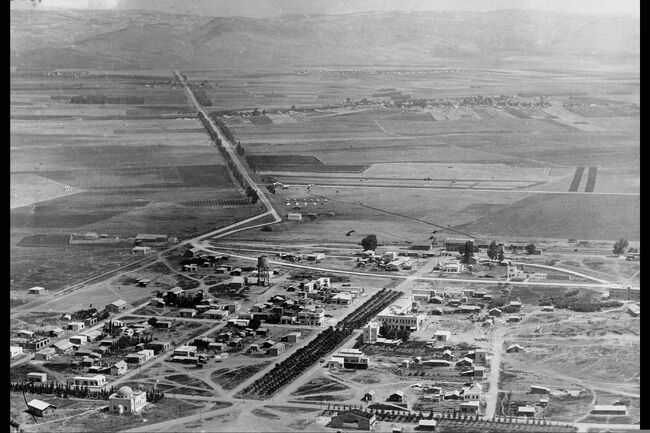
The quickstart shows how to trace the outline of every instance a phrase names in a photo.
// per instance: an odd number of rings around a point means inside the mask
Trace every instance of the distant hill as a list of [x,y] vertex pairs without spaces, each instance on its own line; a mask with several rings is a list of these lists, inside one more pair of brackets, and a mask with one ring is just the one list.
[[517,65],[550,67],[554,64],[579,68],[594,65],[638,65],[640,49],[639,19],[625,17],[572,15],[533,11],[509,10],[486,12],[375,12],[341,15],[290,15],[274,18],[259,19],[235,17],[219,18],[137,11],[16,11],[11,11],[11,65],[21,69],[85,68],[89,69],[258,68],[325,66],[467,66],[504,67]]

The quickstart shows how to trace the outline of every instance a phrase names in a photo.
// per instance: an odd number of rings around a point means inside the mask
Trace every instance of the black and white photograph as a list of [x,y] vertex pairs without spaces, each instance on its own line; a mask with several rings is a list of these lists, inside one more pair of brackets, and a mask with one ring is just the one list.
[[640,291],[640,0],[9,0],[10,368],[10,433],[124,432],[274,432],[602,433],[642,431]]

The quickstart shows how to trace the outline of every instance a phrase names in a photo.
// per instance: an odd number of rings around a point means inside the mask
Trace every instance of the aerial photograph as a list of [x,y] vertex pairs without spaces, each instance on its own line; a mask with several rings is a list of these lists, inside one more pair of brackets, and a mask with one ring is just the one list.
[[607,433],[645,429],[641,402],[640,259],[640,0],[10,0],[10,292],[10,432],[272,432]]

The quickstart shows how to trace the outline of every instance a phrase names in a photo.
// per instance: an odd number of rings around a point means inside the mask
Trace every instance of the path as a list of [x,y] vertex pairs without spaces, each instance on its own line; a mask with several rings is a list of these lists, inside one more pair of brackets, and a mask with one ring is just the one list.
[[487,405],[485,412],[485,417],[490,418],[496,414],[496,407],[498,392],[498,385],[501,359],[501,355],[506,329],[504,328],[497,328],[492,335],[492,358],[490,362],[490,371],[488,378],[489,389],[485,396]]

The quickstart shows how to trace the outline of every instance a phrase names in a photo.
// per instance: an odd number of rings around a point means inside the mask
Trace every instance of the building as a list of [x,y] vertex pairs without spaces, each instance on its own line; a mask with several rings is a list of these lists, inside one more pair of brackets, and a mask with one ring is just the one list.
[[523,319],[522,318],[521,316],[513,315],[507,317],[506,322],[519,322]]
[[271,355],[272,356],[278,356],[278,355],[286,350],[286,348],[285,344],[281,343],[276,343],[267,350],[267,354]]
[[531,388],[530,393],[533,394],[550,394],[551,390],[547,387],[533,385]]
[[616,415],[627,416],[627,410],[626,406],[622,405],[595,405],[591,412],[594,415]]
[[85,324],[82,322],[70,322],[68,325],[68,330],[70,330],[76,332],[81,330],[85,328]]
[[178,314],[179,314],[180,317],[190,318],[195,317],[197,313],[196,310],[192,309],[181,309]]
[[629,314],[634,317],[638,317],[640,314],[640,310],[639,306],[635,305],[628,305],[627,310],[628,314]]
[[28,294],[31,295],[44,295],[46,292],[45,288],[38,286],[36,286],[29,289],[28,290]]
[[165,234],[150,234],[142,233],[137,235],[135,239],[135,245],[156,244],[166,244],[168,241],[168,236]]
[[433,335],[435,340],[437,341],[441,341],[445,342],[450,340],[451,335],[451,331],[444,331],[440,330],[435,332]]
[[282,340],[287,342],[290,343],[294,343],[298,342],[301,337],[301,332],[297,331],[294,331],[282,337]]
[[86,344],[88,340],[88,337],[84,335],[76,335],[69,338],[70,343],[71,343],[76,346],[80,346]]
[[42,337],[18,343],[23,347],[24,350],[38,351],[46,347],[50,344],[50,337]]
[[301,213],[294,213],[290,212],[289,214],[288,212],[287,219],[290,221],[302,221],[303,217]]
[[95,325],[97,322],[97,318],[96,316],[93,316],[86,318],[84,321],[85,326],[88,327]]
[[325,320],[324,310],[320,308],[317,308],[312,311],[308,310],[304,310],[297,313],[296,319],[299,324],[307,325],[312,326],[322,326]]
[[343,359],[344,366],[345,368],[362,369],[368,369],[368,357],[364,355],[362,351],[357,349],[342,349],[334,356]]
[[222,320],[228,317],[229,315],[228,311],[222,310],[211,309],[206,311],[202,314],[202,317],[209,319],[216,320]]
[[462,402],[460,405],[460,414],[477,415],[479,412],[480,406],[480,402],[478,401],[465,401],[467,402]]
[[86,387],[92,390],[99,390],[103,389],[106,385],[106,379],[104,375],[95,375],[86,377],[84,376],[76,376],[70,381],[70,385],[77,388]]
[[447,251],[454,251],[459,252],[465,248],[467,242],[472,242],[472,247],[474,240],[467,238],[447,238],[444,242],[444,249]]
[[527,406],[522,406],[518,407],[517,414],[517,416],[532,417],[536,416],[535,415],[535,407],[533,406],[525,405]]
[[379,331],[380,327],[379,324],[371,322],[363,328],[363,343],[372,344],[376,343],[379,337]]
[[151,247],[147,246],[134,246],[136,247],[132,248],[132,254],[135,255],[145,255],[150,253],[151,251]]
[[239,270],[239,275],[237,275],[237,269],[236,269],[232,271],[231,272],[232,277],[233,276],[229,282],[228,283],[229,289],[233,290],[237,290],[241,289],[245,287],[245,281],[243,277],[241,275],[241,270]]
[[128,369],[128,364],[124,361],[119,361],[110,367],[110,374],[115,376],[119,376],[127,373]]
[[48,361],[52,359],[56,354],[56,350],[53,348],[45,348],[35,353],[35,360],[40,361]]
[[634,288],[629,286],[622,288],[610,288],[609,293],[609,299],[615,300],[632,301],[636,301],[636,302],[640,301],[640,288],[638,287]]
[[21,330],[17,331],[17,333],[20,338],[25,338],[30,339],[34,337],[35,333],[31,331],[27,330]]
[[376,394],[374,390],[370,390],[364,394],[363,400],[367,402],[369,402],[373,400]]
[[403,402],[405,397],[404,392],[400,391],[396,391],[392,393],[391,393],[387,399],[387,401],[396,402]]
[[56,410],[57,406],[51,404],[37,399],[33,399],[27,403],[29,413],[35,416],[44,417],[44,416],[53,412]]
[[53,344],[53,348],[54,348],[57,354],[61,354],[64,355],[68,354],[72,352],[74,348],[74,345],[69,341],[63,340]]
[[474,362],[473,361],[472,359],[465,357],[456,362],[455,366],[458,367],[473,367]]
[[392,314],[386,312],[378,315],[377,318],[381,323],[391,329],[407,329],[413,331],[418,331],[420,326],[423,322],[424,318],[422,315],[412,314]]
[[141,364],[154,357],[154,351],[149,349],[144,349],[134,353],[128,354],[125,359],[126,362],[132,364]]
[[120,300],[115,301],[110,304],[106,306],[106,310],[113,313],[117,313],[121,312],[125,310],[127,305],[126,301],[120,299]]
[[331,302],[335,304],[342,305],[350,305],[352,302],[352,296],[348,293],[337,293],[331,298]]
[[435,431],[437,423],[437,421],[433,419],[429,420],[427,419],[423,419],[418,421],[418,430],[425,431]]
[[31,372],[27,374],[27,381],[32,382],[37,382],[42,383],[47,381],[47,375],[46,373],[36,372]]
[[11,359],[12,359],[22,354],[23,354],[23,348],[19,346],[10,346],[10,351]]
[[545,312],[554,312],[554,306],[550,305],[545,305],[547,306],[543,306],[542,311]]
[[449,273],[459,273],[463,271],[464,267],[463,263],[457,262],[449,262],[445,263],[441,263],[440,268],[442,272]]
[[501,317],[502,311],[501,309],[495,307],[495,308],[490,309],[488,312],[489,316],[497,317]]
[[147,405],[146,392],[142,391],[133,391],[129,386],[124,386],[119,388],[117,392],[109,396],[109,410],[110,412],[122,414],[123,413],[137,414]]
[[197,347],[195,346],[181,346],[174,350],[173,355],[178,356],[188,356],[186,357],[196,356],[197,351]]
[[409,246],[410,251],[411,250],[425,251],[429,251],[433,248],[430,242],[419,242],[421,243],[416,243]]
[[331,418],[330,425],[331,428],[339,428],[363,430],[369,431],[374,428],[376,421],[376,415],[357,409],[350,409],[352,410],[340,411]]

